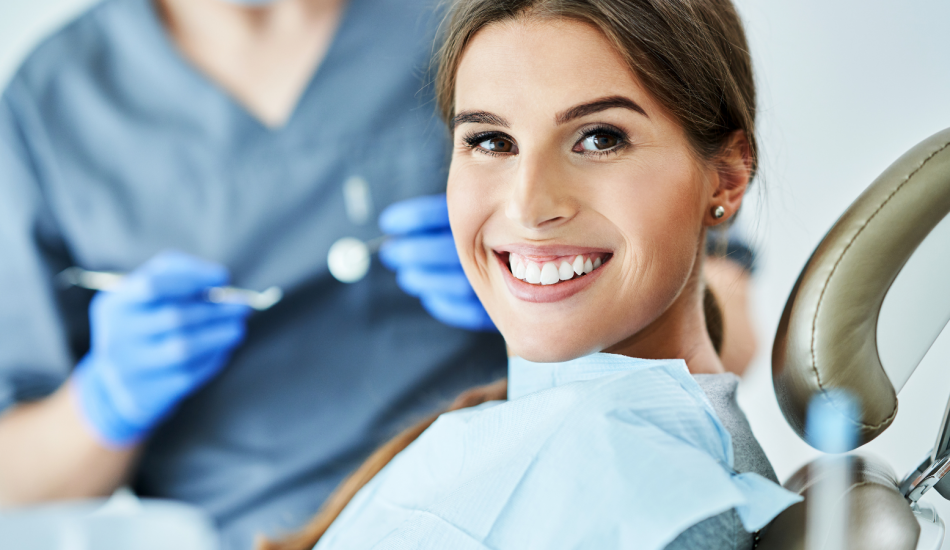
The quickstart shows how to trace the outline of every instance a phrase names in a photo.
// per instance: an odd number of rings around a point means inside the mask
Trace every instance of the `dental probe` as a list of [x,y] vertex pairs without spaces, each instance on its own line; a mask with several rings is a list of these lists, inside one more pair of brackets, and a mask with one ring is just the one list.
[[[272,286],[261,292],[229,286],[208,288],[205,298],[208,302],[246,305],[258,311],[267,310],[281,300],[284,294],[280,287]],[[57,279],[66,286],[75,286],[92,290],[103,291],[111,291],[123,280],[125,274],[114,272],[91,271],[78,267],[70,267],[58,274]]]
[[338,240],[330,247],[327,259],[329,271],[334,278],[343,283],[354,283],[363,279],[369,271],[371,255],[377,252],[381,246],[389,237],[384,235],[365,242],[353,237],[345,237]]

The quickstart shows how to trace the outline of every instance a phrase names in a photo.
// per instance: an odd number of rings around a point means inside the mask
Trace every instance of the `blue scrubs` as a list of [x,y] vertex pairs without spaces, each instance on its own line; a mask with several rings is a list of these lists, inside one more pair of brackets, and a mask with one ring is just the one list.
[[[503,376],[506,362],[501,336],[466,332],[441,325],[396,286],[395,277],[376,263],[364,281],[346,286],[329,277],[325,259],[331,243],[343,236],[375,238],[377,212],[394,201],[444,191],[448,151],[426,80],[436,20],[425,0],[350,0],[330,50],[285,127],[268,129],[184,60],[167,37],[149,0],[106,0],[49,39],[30,56],[8,86],[0,104],[0,385],[0,409],[50,394],[63,382],[88,346],[87,291],[57,289],[53,275],[71,264],[97,270],[132,270],[163,249],[174,248],[229,266],[236,285],[257,289],[279,284],[287,293],[281,304],[250,319],[248,339],[221,375],[184,402],[149,441],[133,484],[142,495],[184,500],[208,509],[223,530],[227,548],[248,548],[255,533],[275,534],[298,527],[315,512],[330,491],[379,443],[423,413],[440,406],[461,390]],[[363,215],[348,215],[345,183],[355,177],[367,183],[370,200],[361,202]]]

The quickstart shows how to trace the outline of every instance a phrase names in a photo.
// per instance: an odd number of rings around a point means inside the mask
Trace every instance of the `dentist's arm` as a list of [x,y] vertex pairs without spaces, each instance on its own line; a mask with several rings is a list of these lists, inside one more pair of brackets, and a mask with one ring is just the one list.
[[23,505],[58,499],[82,498],[108,495],[125,482],[134,463],[137,450],[136,446],[120,449],[106,448],[89,428],[79,414],[77,399],[71,384],[67,382],[52,395],[39,401],[17,405],[0,417],[0,468],[0,507]]
[[225,268],[177,253],[159,255],[128,277],[116,291],[97,295],[90,306],[91,348],[62,387],[46,399],[13,407],[0,418],[0,505],[14,505],[53,499],[107,495],[129,476],[139,444],[181,401],[216,375],[225,365],[233,349],[243,340],[249,307],[236,305],[209,303],[202,298],[209,287],[227,284],[228,274]]

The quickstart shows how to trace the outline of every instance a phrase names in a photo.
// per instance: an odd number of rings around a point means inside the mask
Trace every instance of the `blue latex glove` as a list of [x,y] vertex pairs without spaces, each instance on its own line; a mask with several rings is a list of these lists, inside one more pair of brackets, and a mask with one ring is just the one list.
[[115,290],[97,294],[90,305],[91,349],[76,368],[72,379],[82,412],[88,422],[107,444],[120,447],[135,443],[143,437],[183,399],[207,382],[223,368],[233,350],[245,337],[245,322],[251,308],[243,305],[209,303],[203,299],[208,287],[228,284],[229,275],[225,268],[176,252],[166,252],[157,256],[125,278]]
[[385,266],[396,272],[398,285],[407,293],[420,299],[423,306],[433,317],[448,325],[470,330],[495,331],[494,325],[475,294],[461,267],[450,228],[445,194],[409,199],[389,206],[380,216],[379,223],[381,230],[392,237],[380,250],[380,259]]

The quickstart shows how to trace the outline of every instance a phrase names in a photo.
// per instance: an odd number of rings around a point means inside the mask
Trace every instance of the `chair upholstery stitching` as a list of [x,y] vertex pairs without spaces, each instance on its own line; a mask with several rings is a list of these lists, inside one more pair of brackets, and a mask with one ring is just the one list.
[[[840,263],[852,245],[868,225],[888,203],[932,158],[950,146],[950,142],[946,142],[929,155],[915,168],[910,172],[865,221],[849,241],[839,256],[824,282],[815,310],[811,325],[811,346],[812,370],[814,371],[818,386],[822,392],[826,391],[823,385],[820,373],[817,368],[817,362],[815,350],[816,328],[817,318],[822,305],[825,292]],[[896,415],[897,409],[896,406],[894,410],[882,423],[871,425],[860,422],[854,422],[864,428],[876,429],[889,424]],[[830,404],[834,407],[834,403]]]

